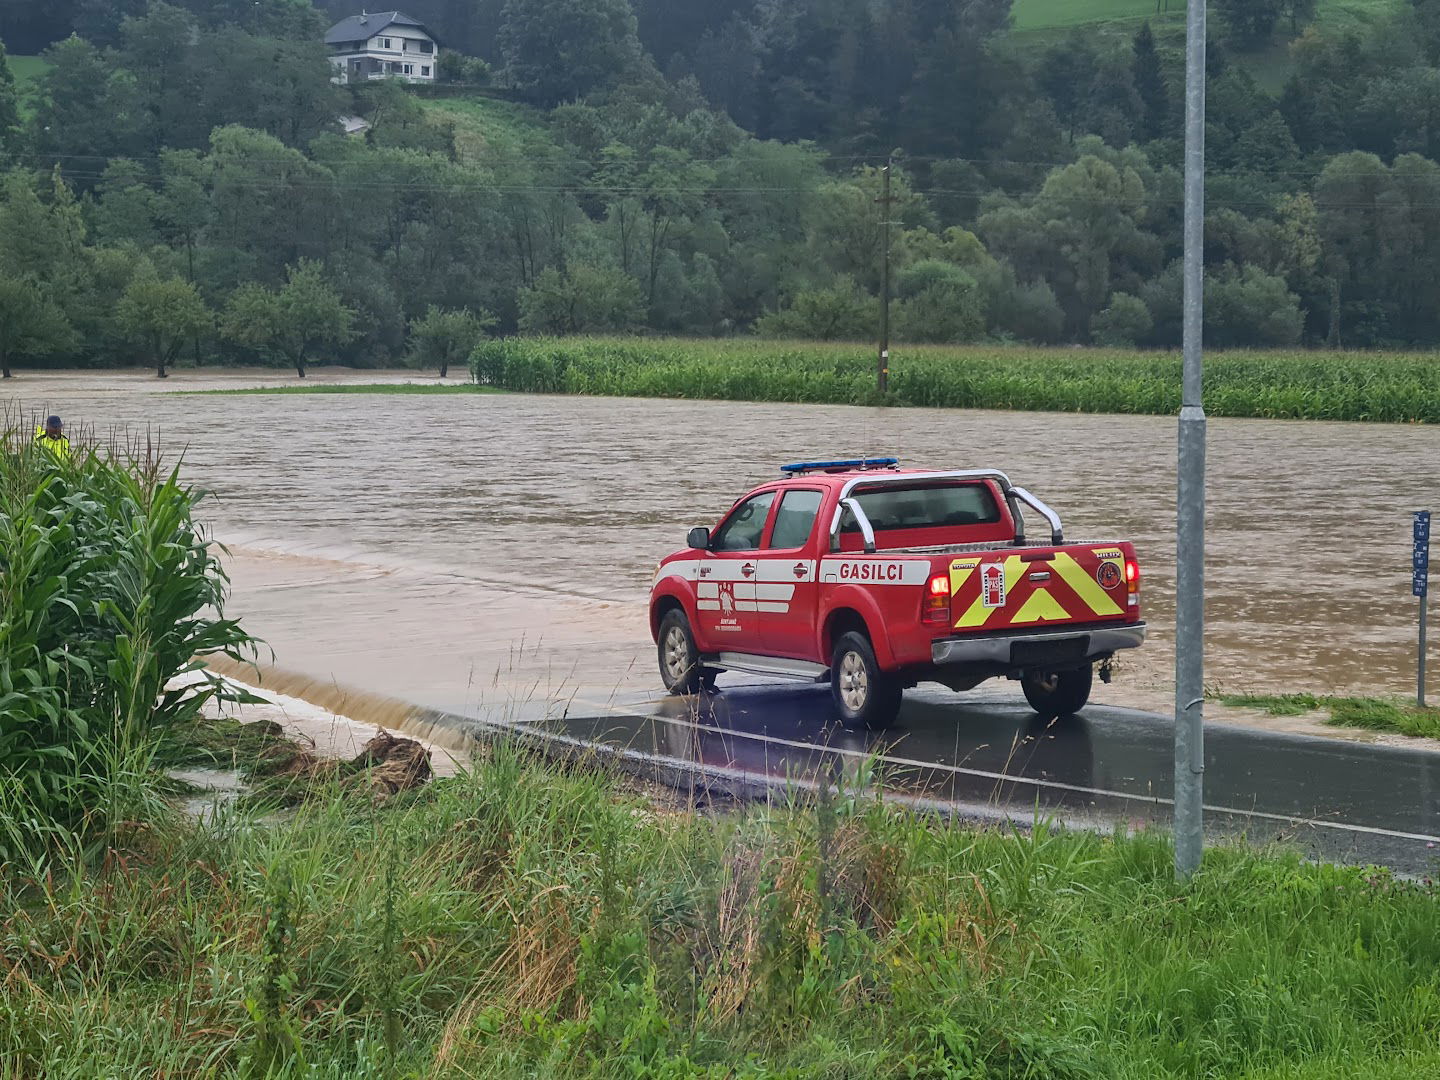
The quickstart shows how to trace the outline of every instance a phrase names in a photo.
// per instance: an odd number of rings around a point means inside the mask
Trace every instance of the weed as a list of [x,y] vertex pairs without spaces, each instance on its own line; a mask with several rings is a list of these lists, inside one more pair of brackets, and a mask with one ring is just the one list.
[[1239,707],[1258,708],[1273,716],[1297,716],[1323,709],[1329,712],[1324,722],[1332,725],[1396,733],[1414,737],[1440,738],[1440,709],[1418,707],[1394,700],[1377,698],[1320,696],[1308,694],[1270,695],[1235,694],[1218,697],[1222,704]]

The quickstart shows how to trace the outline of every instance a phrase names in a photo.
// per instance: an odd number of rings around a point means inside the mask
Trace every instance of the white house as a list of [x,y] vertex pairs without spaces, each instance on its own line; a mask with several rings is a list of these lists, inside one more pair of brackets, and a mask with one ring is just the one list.
[[398,11],[366,13],[350,17],[334,25],[327,33],[325,39],[335,70],[335,81],[345,83],[390,78],[413,82],[435,82],[439,49],[438,41],[419,20]]

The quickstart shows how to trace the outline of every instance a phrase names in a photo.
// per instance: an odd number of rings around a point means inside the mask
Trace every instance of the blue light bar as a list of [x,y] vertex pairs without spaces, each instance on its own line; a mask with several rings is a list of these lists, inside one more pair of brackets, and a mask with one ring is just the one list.
[[790,464],[781,466],[780,472],[784,475],[799,475],[814,471],[837,471],[876,468],[894,468],[900,463],[896,457],[853,459]]

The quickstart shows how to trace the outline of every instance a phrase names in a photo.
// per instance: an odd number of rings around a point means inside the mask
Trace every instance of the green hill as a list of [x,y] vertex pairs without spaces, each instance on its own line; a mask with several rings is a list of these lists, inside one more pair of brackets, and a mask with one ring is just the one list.
[[[1089,27],[1108,37],[1129,37],[1141,21],[1150,20],[1162,48],[1183,50],[1186,0],[1014,0],[1013,15],[1017,39],[1032,45],[1047,45],[1060,40],[1076,28]],[[1407,6],[1410,0],[1318,0],[1315,24],[1326,29],[1367,26]],[[1288,25],[1282,21],[1269,48],[1234,56],[1235,61],[1247,68],[1261,86],[1277,94],[1290,73],[1288,47],[1293,38]],[[1222,30],[1212,2],[1210,13],[1211,31]]]
[[483,164],[488,160],[521,158],[527,147],[551,141],[544,114],[529,106],[477,93],[469,96],[421,99],[422,105],[434,120],[448,121],[454,124],[457,151],[462,161],[472,164]]
[[1021,31],[1065,28],[1103,22],[1139,20],[1146,18],[1165,17],[1167,10],[1171,16],[1183,14],[1186,0],[1015,0],[1012,10],[1015,28]]
[[[1020,31],[1056,29],[1108,22],[1139,21],[1147,18],[1164,21],[1181,19],[1186,7],[1185,0],[1015,0],[1013,10],[1015,28]],[[1316,21],[1322,25],[1340,22],[1370,22],[1405,5],[1409,0],[1318,0]]]
[[29,114],[28,94],[40,76],[49,66],[41,56],[25,56],[9,55],[6,60],[15,78],[21,101],[20,106],[23,114]]

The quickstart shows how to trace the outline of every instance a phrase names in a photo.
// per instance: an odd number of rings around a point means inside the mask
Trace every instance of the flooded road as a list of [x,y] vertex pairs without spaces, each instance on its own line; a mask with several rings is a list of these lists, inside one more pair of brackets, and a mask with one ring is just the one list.
[[[890,454],[927,466],[996,466],[1058,508],[1074,539],[1133,539],[1140,554],[1151,641],[1097,697],[1108,702],[1163,708],[1169,693],[1173,574],[1175,420],[1167,418],[508,396],[183,396],[172,391],[255,379],[186,373],[161,386],[142,375],[26,375],[5,388],[26,409],[157,434],[169,452],[185,451],[188,475],[217,494],[209,510],[218,537],[236,551],[236,611],[276,647],[278,665],[309,671],[322,661],[412,645],[423,685],[460,677],[439,665],[464,661],[467,643],[482,633],[486,647],[469,661],[468,687],[503,665],[495,657],[549,640],[566,651],[558,666],[587,666],[590,649],[611,665],[636,664],[636,686],[655,684],[642,607],[654,564],[681,543],[689,525],[711,524],[748,485],[771,477],[781,462],[831,455]],[[1440,428],[1218,419],[1210,423],[1207,686],[1230,690],[1402,693],[1413,687],[1415,602],[1408,594],[1409,513],[1439,501]],[[313,612],[292,602],[307,582],[324,590]],[[342,379],[373,381],[370,373],[347,373]]]

